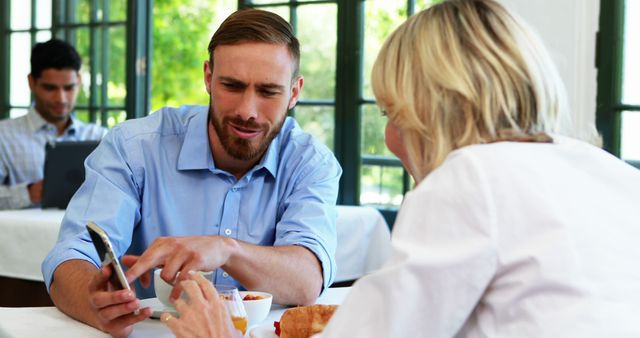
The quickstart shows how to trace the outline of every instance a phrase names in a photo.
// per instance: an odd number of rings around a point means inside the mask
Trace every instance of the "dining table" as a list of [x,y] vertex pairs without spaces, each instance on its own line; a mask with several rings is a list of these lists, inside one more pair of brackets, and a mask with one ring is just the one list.
[[[65,338],[105,338],[111,336],[99,330],[69,317],[54,307],[0,307],[0,338],[28,338],[32,337]],[[152,337],[157,338],[174,337],[171,331],[160,320],[149,318],[134,325],[130,338],[147,338]],[[247,329],[246,337],[265,338],[271,336],[274,321],[278,321],[288,307],[276,304],[272,304],[269,315],[261,322]],[[340,287],[338,288],[327,288],[317,300],[315,304],[341,304],[350,291],[352,287]],[[141,300],[142,306],[148,306],[154,309],[162,309],[162,304],[155,298]],[[268,331],[268,335],[263,334]]]

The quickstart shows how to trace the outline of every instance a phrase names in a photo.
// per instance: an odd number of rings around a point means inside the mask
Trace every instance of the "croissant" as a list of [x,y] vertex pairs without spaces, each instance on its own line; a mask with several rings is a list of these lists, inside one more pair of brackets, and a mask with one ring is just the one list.
[[307,338],[322,331],[325,327],[337,308],[337,305],[318,305],[304,306],[288,309],[282,316],[279,324],[280,334],[280,338]]

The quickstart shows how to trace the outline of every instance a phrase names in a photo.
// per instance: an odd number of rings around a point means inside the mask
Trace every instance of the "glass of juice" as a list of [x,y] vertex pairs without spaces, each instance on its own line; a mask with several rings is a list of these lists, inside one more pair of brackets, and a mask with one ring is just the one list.
[[230,315],[235,328],[239,330],[244,334],[246,334],[248,323],[248,318],[241,298],[237,288],[232,285],[224,285],[216,284],[215,287],[226,308]]

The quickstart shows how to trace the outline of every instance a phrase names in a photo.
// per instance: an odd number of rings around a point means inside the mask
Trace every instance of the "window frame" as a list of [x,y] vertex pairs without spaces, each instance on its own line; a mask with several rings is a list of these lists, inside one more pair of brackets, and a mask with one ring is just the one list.
[[[625,0],[600,1],[600,8],[599,29],[597,37],[596,65],[598,69],[597,82],[597,102],[596,121],[597,129],[601,134],[603,142],[603,148],[616,156],[620,157],[621,143],[622,111],[634,111],[640,113],[640,106],[625,104],[622,99],[625,21]],[[640,161],[626,161],[629,163],[640,169]]]
[[[326,102],[302,100],[297,104],[301,106],[320,105],[333,105],[335,109],[334,153],[343,168],[338,199],[338,204],[349,205],[360,205],[361,181],[361,169],[363,165],[368,165],[397,168],[403,165],[396,157],[363,155],[361,148],[362,139],[361,135],[363,106],[375,104],[374,98],[365,98],[363,91],[365,6],[367,0],[338,0],[310,1],[284,0],[266,4],[253,4],[251,0],[238,0],[238,8],[265,8],[277,6],[288,6],[290,10],[290,21],[295,30],[297,26],[296,9],[301,6],[332,3],[337,5],[337,28],[335,101]],[[397,212],[397,208],[390,208],[378,205],[371,205],[381,211],[391,227]],[[404,195],[411,187],[411,179],[407,171],[403,169],[402,190]],[[407,18],[415,13],[416,0],[406,0]]]
[[[10,80],[8,76],[10,68],[10,45],[11,35],[16,32],[29,32],[31,37],[31,47],[36,43],[35,36],[38,31],[51,31],[51,36],[63,39],[75,46],[75,37],[70,31],[79,28],[90,28],[90,51],[91,75],[89,81],[90,92],[87,105],[77,105],[76,110],[87,110],[89,114],[89,122],[96,122],[99,116],[102,124],[106,126],[107,114],[111,111],[125,111],[128,119],[147,115],[150,104],[150,82],[151,20],[152,0],[127,0],[126,21],[97,21],[97,15],[99,0],[90,0],[91,12],[91,20],[87,23],[73,23],[73,14],[77,5],[77,0],[51,0],[52,17],[51,28],[35,28],[35,13],[37,1],[31,0],[32,6],[31,24],[29,29],[12,30],[10,26],[10,18],[11,0],[0,0],[0,8],[3,15],[2,20],[3,24],[0,28],[0,66],[3,74],[8,74],[0,78],[0,119],[10,118],[10,110],[14,108],[30,108],[28,107],[11,105],[10,98]],[[102,102],[97,102],[97,95],[96,76],[98,67],[104,71],[108,69],[108,61],[105,57],[100,65],[95,64],[97,49],[93,42],[97,40],[96,28],[105,28],[114,25],[121,25],[125,28],[126,43],[125,79],[126,93],[124,106],[110,106],[106,104],[106,85],[102,86]],[[108,11],[108,1],[103,1],[102,6]],[[108,43],[108,39],[103,39],[103,45]],[[108,13],[102,17],[108,19]]]

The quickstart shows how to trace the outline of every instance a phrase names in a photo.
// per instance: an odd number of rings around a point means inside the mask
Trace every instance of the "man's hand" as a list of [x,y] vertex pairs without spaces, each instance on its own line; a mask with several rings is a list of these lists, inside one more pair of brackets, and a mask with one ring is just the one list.
[[106,267],[98,270],[93,264],[83,260],[70,260],[61,264],[54,272],[54,277],[50,289],[50,295],[55,304],[61,311],[74,318],[87,324],[109,333],[115,337],[124,337],[131,333],[132,325],[149,317],[152,311],[148,308],[141,309],[137,315],[133,313],[139,306],[139,302],[132,291],[124,290],[116,290],[116,286],[109,281],[112,273],[112,267]]
[[[169,298],[174,300],[178,298],[182,290],[178,282],[186,279],[189,271],[211,271],[224,265],[237,247],[237,241],[228,238],[217,236],[191,236],[189,237],[162,237],[155,240],[141,256],[126,256],[122,257],[122,263],[129,267],[126,275],[129,282],[139,278],[143,287],[149,287],[150,283],[151,269],[162,266],[163,270],[161,274],[162,279],[170,283],[176,280],[175,286]],[[177,272],[181,273],[176,281]]]
[[127,290],[117,290],[114,285],[110,282],[110,277],[113,272],[111,267],[107,266],[100,269],[92,278],[89,284],[89,303],[98,321],[98,328],[110,334],[114,337],[127,337],[132,331],[132,325],[147,318],[151,315],[151,310],[148,308],[141,309],[138,314],[134,313],[140,306],[140,302],[136,297],[133,291]]
[[32,203],[36,204],[40,203],[42,199],[43,181],[44,180],[41,180],[34,183],[28,185],[28,191],[30,199]]

